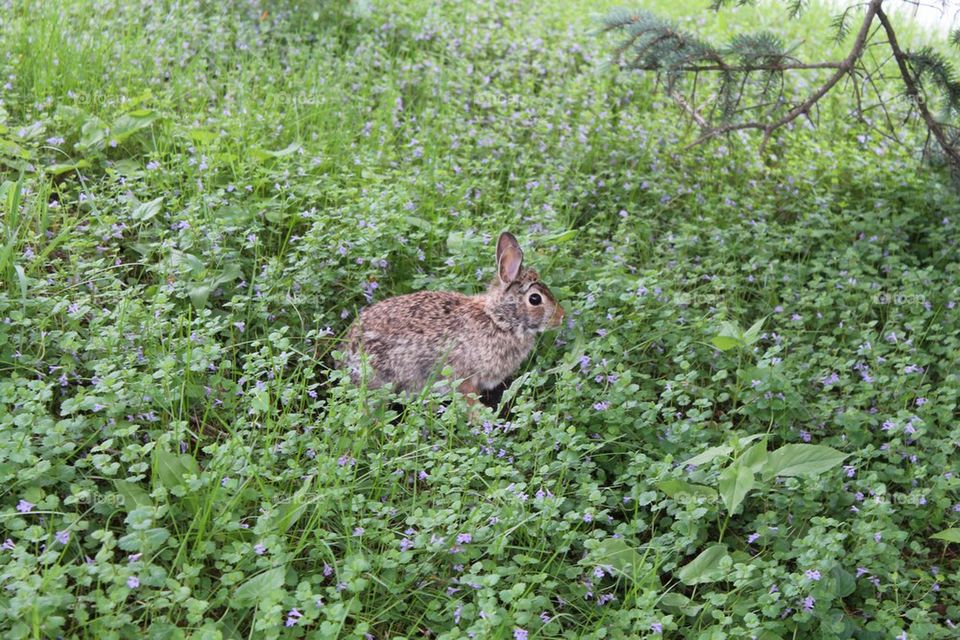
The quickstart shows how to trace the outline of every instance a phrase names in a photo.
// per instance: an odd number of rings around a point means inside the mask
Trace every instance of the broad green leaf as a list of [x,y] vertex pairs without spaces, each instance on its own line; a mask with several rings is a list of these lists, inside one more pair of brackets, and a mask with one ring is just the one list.
[[452,231],[448,234],[446,241],[448,251],[456,255],[462,251],[465,245],[465,237],[462,232]]
[[66,163],[54,164],[44,167],[44,171],[50,175],[57,176],[67,172],[90,167],[90,163],[87,159],[82,159],[73,163]]
[[286,157],[296,153],[303,147],[296,143],[292,143],[283,149],[275,151],[265,149],[257,147],[253,147],[247,150],[248,154],[256,160],[261,161]]
[[156,447],[154,457],[154,469],[162,486],[169,489],[185,486],[184,476],[189,474],[199,475],[200,471],[199,466],[195,459],[188,454],[175,454],[160,447]]
[[170,261],[174,266],[186,265],[192,275],[197,276],[203,274],[206,268],[202,260],[198,257],[192,254],[175,250],[171,250],[170,255]]
[[123,501],[123,507],[128,512],[136,508],[143,507],[154,507],[148,492],[136,484],[120,479],[115,479],[113,484]]
[[756,322],[743,333],[743,341],[748,346],[753,345],[759,337],[760,332],[766,318],[764,317]]
[[675,499],[682,496],[688,496],[709,501],[713,501],[717,499],[717,493],[715,489],[702,485],[690,483],[678,478],[670,478],[658,483],[657,487],[665,494],[669,497]]
[[412,215],[406,215],[402,217],[409,225],[420,229],[429,233],[433,231],[434,225],[423,219]]
[[118,541],[120,548],[126,551],[134,551],[145,552],[157,549],[171,536],[167,529],[160,527],[155,527],[142,531],[135,531],[121,537]]
[[711,343],[716,347],[722,351],[727,351],[736,348],[742,344],[739,339],[727,336],[716,335],[711,339]]
[[201,129],[194,129],[189,132],[189,137],[196,142],[203,144],[208,144],[214,141],[220,136],[216,133]]
[[806,475],[816,475],[824,472],[841,464],[847,456],[839,451],[830,447],[822,445],[798,444],[788,444],[769,454],[767,462],[764,468],[764,477],[769,478],[777,476],[784,477]]
[[744,452],[738,460],[738,464],[747,468],[754,473],[758,473],[762,471],[767,462],[768,456],[766,446],[766,440],[755,444]]
[[278,566],[255,576],[249,579],[237,588],[229,605],[234,608],[250,607],[264,600],[275,599],[270,597],[272,592],[279,590],[283,587],[286,571],[285,566]]
[[678,610],[685,615],[692,616],[698,614],[703,605],[696,603],[686,596],[680,593],[674,592],[670,592],[662,595],[657,604],[664,608],[672,610]]
[[622,538],[609,538],[602,541],[590,556],[589,560],[591,564],[610,566],[620,575],[633,579],[643,564],[641,555]]
[[712,344],[722,351],[726,351],[735,348],[741,348],[748,345],[748,343],[744,333],[735,322],[725,321],[720,324],[715,335],[711,339]]
[[14,264],[14,268],[20,290],[21,304],[25,304],[27,299],[28,284],[23,266],[19,264]]
[[723,578],[726,572],[720,565],[723,560],[729,557],[725,544],[718,543],[709,547],[701,553],[693,560],[678,571],[677,576],[684,584],[690,586],[705,583],[714,582]]
[[290,499],[278,507],[277,514],[277,527],[283,531],[288,531],[302,516],[306,510],[311,504],[309,496],[313,494],[313,476],[311,476],[296,492]]
[[699,454],[681,463],[681,466],[689,466],[687,465],[701,466],[708,463],[716,458],[729,455],[734,449],[727,445],[720,445],[718,446],[710,447]]
[[223,267],[218,275],[212,280],[211,285],[215,288],[227,283],[236,280],[242,273],[240,263],[232,262]]
[[847,596],[854,592],[856,587],[856,582],[854,577],[847,571],[838,565],[829,572],[829,576],[833,579],[836,585],[835,595],[842,598]]
[[102,149],[104,147],[107,134],[107,129],[105,123],[95,116],[89,116],[82,125],[77,148],[84,153]]
[[748,436],[742,437],[738,439],[738,443],[739,447],[743,447],[750,443],[762,438],[766,437],[767,433],[759,433]]
[[578,229],[572,229],[543,239],[541,243],[548,245],[559,244],[574,239],[578,233]]
[[160,212],[164,199],[163,195],[147,202],[137,204],[131,213],[131,217],[135,220],[142,222],[149,220],[157,215]]
[[151,111],[147,115],[141,116],[135,116],[131,114],[126,114],[119,117],[114,123],[109,132],[109,140],[113,143],[122,143],[138,132],[151,126],[158,116]]
[[213,289],[209,284],[199,283],[189,287],[189,296],[194,306],[198,309],[202,309],[204,308]]
[[960,528],[950,528],[932,535],[931,538],[945,541],[960,544]]
[[[152,622],[148,630],[146,637],[147,640],[182,640],[186,637],[183,630],[171,623],[162,620]],[[197,637],[192,635],[191,638]]]
[[753,471],[747,467],[737,463],[723,470],[720,475],[718,486],[720,496],[729,514],[733,513],[742,502],[755,484]]

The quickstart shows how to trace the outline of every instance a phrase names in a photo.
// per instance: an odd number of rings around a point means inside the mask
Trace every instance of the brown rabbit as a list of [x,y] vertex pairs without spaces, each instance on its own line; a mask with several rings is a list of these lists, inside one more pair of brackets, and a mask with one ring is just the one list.
[[454,378],[463,381],[459,387],[460,393],[471,394],[494,388],[515,371],[531,352],[538,333],[560,325],[565,313],[534,270],[522,267],[523,254],[515,237],[505,231],[499,237],[496,250],[497,272],[486,293],[472,296],[449,292],[426,291],[390,298],[365,309],[349,331],[346,363],[354,380],[359,381],[361,359],[372,369],[366,384],[375,388],[391,382],[399,391],[418,392],[445,364],[451,367]]

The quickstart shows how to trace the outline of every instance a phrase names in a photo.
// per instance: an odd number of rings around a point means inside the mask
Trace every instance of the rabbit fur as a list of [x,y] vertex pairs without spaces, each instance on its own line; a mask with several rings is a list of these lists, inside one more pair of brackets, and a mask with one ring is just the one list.
[[355,382],[359,382],[363,363],[369,367],[366,381],[367,387],[379,387],[391,382],[396,390],[417,393],[447,364],[453,371],[452,379],[462,380],[458,390],[469,395],[494,388],[515,372],[533,349],[537,334],[561,324],[565,312],[535,270],[522,267],[523,253],[513,234],[505,232],[499,236],[496,253],[497,273],[486,292],[471,296],[451,292],[424,291],[386,299],[363,310],[348,332],[346,365]]

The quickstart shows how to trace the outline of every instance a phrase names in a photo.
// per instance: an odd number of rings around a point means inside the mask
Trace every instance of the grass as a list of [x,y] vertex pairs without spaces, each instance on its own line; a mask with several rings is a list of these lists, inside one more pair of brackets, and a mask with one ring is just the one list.
[[[844,115],[845,97],[830,98],[820,127],[784,131],[762,163],[752,137],[731,138],[683,155],[682,144],[695,134],[646,77],[620,74],[606,63],[613,42],[590,33],[603,7],[584,2],[205,3],[0,2],[0,442],[0,624],[4,637],[177,638],[555,638],[951,638],[960,619],[958,419],[960,204],[949,179]],[[356,310],[388,296],[426,288],[477,292],[493,273],[492,242],[503,228],[512,230],[570,316],[567,327],[545,335],[496,408],[471,423],[463,401],[429,394],[404,404],[351,383],[331,365]],[[742,25],[775,27],[807,57],[820,55],[830,15],[820,6],[791,23],[766,6],[712,15],[690,1],[668,10],[719,37]]]

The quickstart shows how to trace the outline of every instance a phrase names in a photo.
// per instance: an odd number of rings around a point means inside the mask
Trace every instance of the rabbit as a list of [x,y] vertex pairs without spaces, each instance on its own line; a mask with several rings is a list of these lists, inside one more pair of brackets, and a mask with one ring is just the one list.
[[498,239],[496,251],[497,272],[485,293],[470,296],[452,292],[424,291],[386,299],[363,310],[347,334],[346,365],[354,382],[360,382],[361,360],[371,368],[365,383],[373,389],[391,382],[398,391],[417,393],[447,364],[452,368],[452,379],[463,380],[458,388],[471,406],[475,401],[471,395],[496,387],[515,372],[533,349],[537,334],[561,325],[564,310],[534,270],[522,267],[523,253],[513,234],[502,232]]

